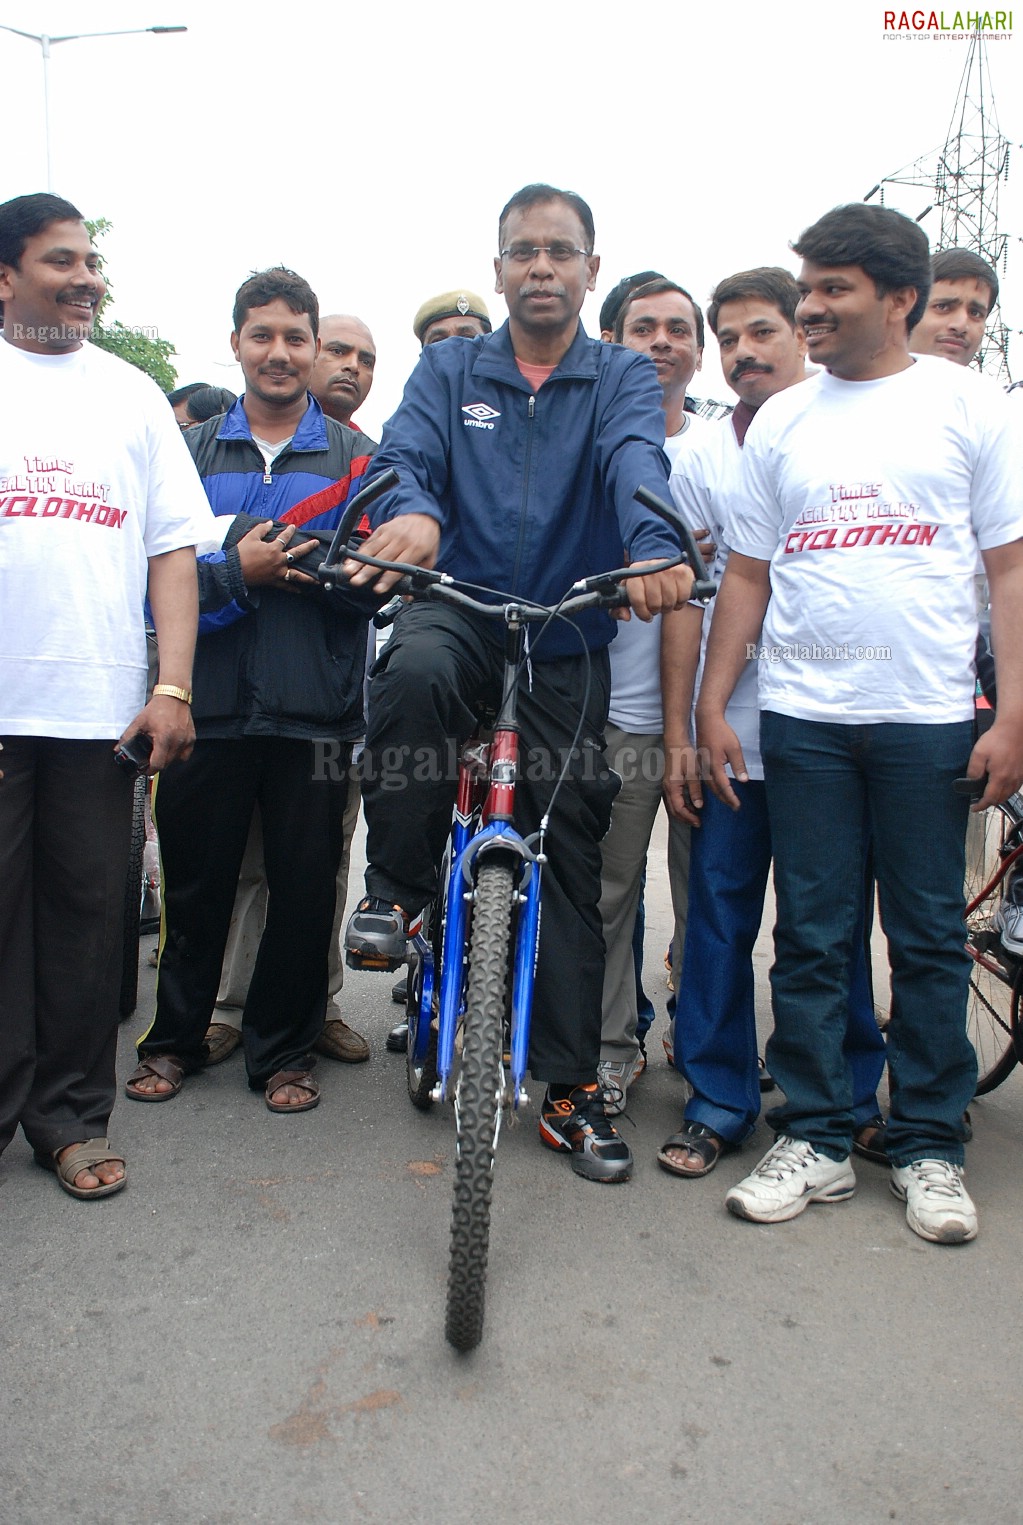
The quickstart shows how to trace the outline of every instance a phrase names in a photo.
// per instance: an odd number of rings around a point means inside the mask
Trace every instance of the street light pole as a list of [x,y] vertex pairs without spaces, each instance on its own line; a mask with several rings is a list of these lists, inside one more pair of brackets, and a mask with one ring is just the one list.
[[35,34],[0,23],[0,29],[36,42],[40,45],[43,67],[44,113],[47,191],[53,191],[52,175],[49,74],[49,63],[51,46],[62,42],[95,38],[151,33],[161,35],[186,32],[188,27],[158,25],[142,28],[52,36],[48,34]]

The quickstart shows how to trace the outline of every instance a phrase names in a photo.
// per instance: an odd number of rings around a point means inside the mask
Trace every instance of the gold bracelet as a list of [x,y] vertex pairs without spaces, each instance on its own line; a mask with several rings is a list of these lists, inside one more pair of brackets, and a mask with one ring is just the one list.
[[168,684],[159,683],[154,686],[153,696],[165,696],[175,698],[188,705],[192,705],[193,695],[191,689],[187,689]]

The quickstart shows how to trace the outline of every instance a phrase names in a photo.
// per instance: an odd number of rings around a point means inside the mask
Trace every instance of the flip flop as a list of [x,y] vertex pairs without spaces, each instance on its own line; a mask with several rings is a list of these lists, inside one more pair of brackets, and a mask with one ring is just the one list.
[[108,1162],[115,1162],[125,1165],[123,1157],[110,1149],[108,1138],[88,1140],[72,1147],[63,1158],[58,1160],[59,1150],[50,1155],[36,1153],[35,1158],[40,1165],[56,1174],[59,1184],[67,1193],[80,1200],[109,1196],[123,1189],[127,1184],[127,1172],[119,1179],[91,1189],[75,1186],[75,1177],[83,1171]]
[[[127,1079],[124,1089],[127,1096],[135,1101],[160,1103],[174,1099],[180,1092],[185,1072],[179,1060],[170,1055],[154,1055],[141,1060],[138,1066]],[[165,1092],[143,1092],[134,1088],[140,1082],[155,1077],[165,1081],[173,1088]]]
[[[314,1109],[320,1102],[320,1088],[310,1071],[292,1071],[281,1071],[272,1076],[265,1086],[265,1102],[271,1113],[286,1114],[303,1112]],[[312,1093],[307,1101],[294,1104],[276,1104],[271,1099],[274,1091],[286,1086],[296,1086]]]

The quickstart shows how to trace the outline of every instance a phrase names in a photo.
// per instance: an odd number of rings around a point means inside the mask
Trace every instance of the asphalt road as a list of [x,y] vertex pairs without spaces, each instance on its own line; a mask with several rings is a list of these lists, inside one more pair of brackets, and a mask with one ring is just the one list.
[[[405,1099],[403,1062],[382,1048],[394,1015],[386,976],[348,975],[344,1014],[372,1040],[372,1061],[356,1068],[321,1061],[322,1105],[309,1115],[276,1117],[246,1088],[240,1055],[192,1080],[170,1105],[117,1104],[111,1136],[129,1159],[129,1189],[103,1202],[76,1203],[36,1166],[20,1137],[0,1162],[4,1297],[0,1341],[0,1520],[5,1525],[239,1525],[243,1522],[445,1522],[544,1520],[786,1525],[1021,1521],[1022,1348],[1017,1300],[1023,1243],[1017,1171],[1023,1134],[1021,1073],[974,1107],[968,1178],[982,1218],[974,1245],[933,1248],[910,1233],[881,1168],[860,1161],[858,1196],[770,1228],[728,1216],[722,1197],[768,1146],[767,1130],[703,1182],[678,1182],[656,1168],[655,1150],[680,1119],[681,1081],[661,1058],[662,1015],[623,1127],[638,1160],[633,1182],[609,1191],[577,1179],[564,1159],[540,1147],[532,1111],[500,1138],[486,1332],[479,1351],[462,1358],[446,1347],[442,1328],[454,1125],[446,1107],[420,1116]],[[670,929],[666,893],[653,869],[648,902],[648,985],[664,1011],[660,957]],[[119,1074],[132,1067],[131,1042],[151,1014],[154,973],[143,966],[138,1017],[124,1027]]]

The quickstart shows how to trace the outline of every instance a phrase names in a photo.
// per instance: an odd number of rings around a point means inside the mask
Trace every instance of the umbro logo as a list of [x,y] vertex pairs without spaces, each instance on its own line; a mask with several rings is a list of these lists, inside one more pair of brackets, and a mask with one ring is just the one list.
[[500,418],[500,412],[481,402],[463,406],[461,410],[466,416],[463,420],[463,426],[493,430],[495,426],[492,420]]

